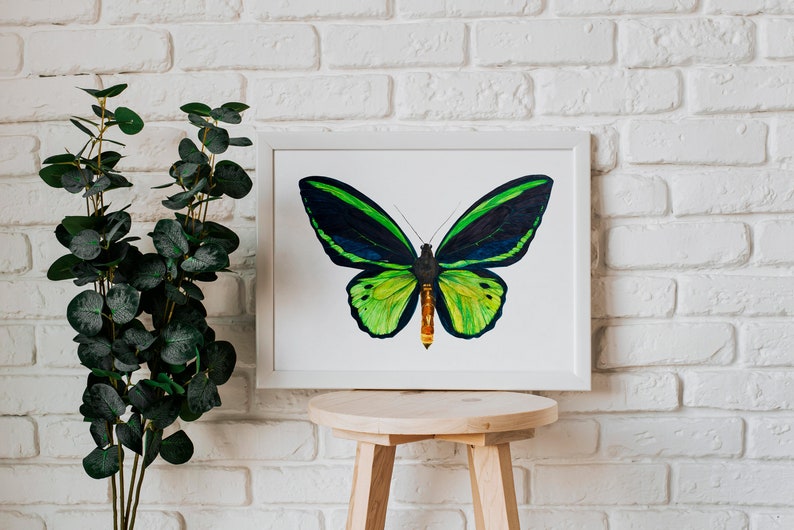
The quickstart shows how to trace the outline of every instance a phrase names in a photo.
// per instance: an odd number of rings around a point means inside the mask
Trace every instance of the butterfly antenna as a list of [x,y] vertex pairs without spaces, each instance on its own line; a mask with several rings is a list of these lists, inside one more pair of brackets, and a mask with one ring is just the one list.
[[396,210],[401,216],[405,221],[406,223],[417,237],[423,244],[425,243],[421,236],[418,233],[411,224],[410,222],[400,209],[395,205],[393,205]]
[[433,239],[437,234],[442,227],[447,224],[447,223],[455,213],[460,206],[459,202],[455,209],[450,213],[450,214],[441,224],[432,235],[430,239],[431,243]]

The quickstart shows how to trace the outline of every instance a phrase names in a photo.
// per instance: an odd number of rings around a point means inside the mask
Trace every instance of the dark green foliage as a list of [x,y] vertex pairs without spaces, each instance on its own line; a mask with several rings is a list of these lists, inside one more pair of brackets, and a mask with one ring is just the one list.
[[[138,466],[148,467],[160,455],[172,465],[187,462],[194,453],[193,442],[180,430],[163,439],[163,431],[179,419],[191,422],[221,403],[217,387],[230,380],[237,358],[232,344],[215,340],[215,332],[207,323],[200,282],[214,281],[229,265],[229,256],[240,244],[235,231],[207,219],[210,202],[226,197],[236,200],[249,194],[253,184],[243,168],[231,161],[215,161],[215,156],[234,146],[251,146],[249,138],[233,137],[220,124],[240,124],[246,104],[232,102],[213,108],[200,102],[183,105],[189,122],[198,128],[198,142],[183,138],[177,149],[179,158],[168,171],[169,182],[157,188],[176,186],[180,188],[163,200],[163,215],[149,235],[157,252],[144,254],[133,244],[138,238],[129,236],[133,221],[126,207],[112,211],[106,192],[133,185],[120,171],[124,155],[104,147],[123,144],[108,137],[114,127],[127,136],[141,132],[145,126],[138,113],[126,107],[108,108],[109,100],[126,90],[126,83],[102,89],[81,89],[95,99],[90,119],[73,117],[69,120],[83,143],[76,153],[67,152],[48,157],[43,162],[39,177],[50,187],[65,190],[64,198],[77,200],[75,215],[65,217],[55,229],[56,240],[69,252],[52,263],[46,275],[52,280],[72,280],[76,285],[93,287],[76,294],[67,307],[66,318],[75,331],[79,361],[90,371],[79,410],[88,423],[96,448],[82,460],[84,469],[91,478],[113,478],[122,468],[125,448],[142,457],[132,464],[140,479],[143,475]],[[129,510],[123,510],[125,499],[113,499],[120,504],[121,528],[130,529]]]

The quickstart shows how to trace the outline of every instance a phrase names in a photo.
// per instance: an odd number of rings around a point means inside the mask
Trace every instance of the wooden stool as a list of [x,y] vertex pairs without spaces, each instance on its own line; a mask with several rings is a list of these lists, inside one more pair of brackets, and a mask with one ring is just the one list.
[[467,444],[468,460],[477,530],[519,530],[518,514],[509,443],[532,437],[534,428],[552,423],[557,420],[557,403],[552,399],[526,394],[508,392],[452,391],[343,391],[316,396],[309,402],[309,418],[317,424],[331,427],[335,436],[358,441],[356,460],[346,530],[384,530],[396,445],[432,438]]

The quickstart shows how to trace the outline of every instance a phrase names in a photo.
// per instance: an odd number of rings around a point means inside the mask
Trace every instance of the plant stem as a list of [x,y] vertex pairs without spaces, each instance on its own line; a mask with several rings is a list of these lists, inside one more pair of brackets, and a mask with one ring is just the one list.
[[120,490],[119,497],[119,501],[121,516],[121,520],[122,530],[125,530],[126,526],[125,507],[124,477],[123,452],[121,443],[117,443],[117,447],[119,463],[119,484]]
[[[139,456],[136,452],[133,463],[132,474],[129,482],[130,486],[128,494],[127,505],[125,515],[125,520],[129,525],[130,511],[132,506],[134,486],[138,468],[139,462]],[[129,530],[132,526],[127,526],[125,530]]]
[[144,477],[145,476],[146,466],[142,466],[140,476],[136,487],[135,498],[134,504],[132,509],[131,520],[127,530],[133,530],[136,518],[138,506],[140,498],[140,493]]

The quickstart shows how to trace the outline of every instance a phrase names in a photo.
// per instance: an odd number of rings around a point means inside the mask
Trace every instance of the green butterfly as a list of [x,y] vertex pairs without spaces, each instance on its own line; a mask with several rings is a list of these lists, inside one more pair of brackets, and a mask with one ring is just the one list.
[[539,227],[550,197],[553,180],[546,175],[529,175],[509,181],[486,194],[460,216],[440,243],[434,257],[430,244],[422,244],[419,257],[405,234],[390,216],[372,200],[351,186],[332,178],[320,176],[305,177],[299,181],[300,194],[311,224],[326,253],[335,264],[363,270],[347,284],[348,301],[352,315],[361,330],[376,338],[392,337],[405,327],[416,309],[417,301],[421,299],[422,315],[421,341],[427,349],[433,341],[433,316],[436,309],[444,329],[453,336],[468,339],[478,337],[492,329],[501,315],[508,287],[499,276],[486,269],[511,265],[524,256]]

